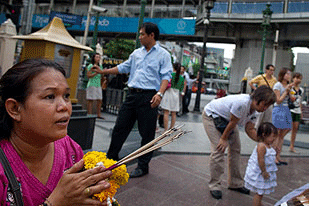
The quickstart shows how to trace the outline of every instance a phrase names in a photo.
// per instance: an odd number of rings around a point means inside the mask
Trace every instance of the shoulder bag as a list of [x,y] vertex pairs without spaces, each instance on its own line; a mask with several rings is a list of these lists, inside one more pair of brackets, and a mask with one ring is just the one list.
[[16,206],[22,206],[24,205],[22,196],[19,183],[17,182],[16,177],[11,167],[9,162],[6,157],[6,156],[1,147],[0,148],[0,160],[3,167],[8,180],[12,190],[14,198],[16,202]]
[[268,87],[270,87],[270,86],[267,80],[263,75],[262,73],[261,77],[262,76],[266,83],[267,83]]

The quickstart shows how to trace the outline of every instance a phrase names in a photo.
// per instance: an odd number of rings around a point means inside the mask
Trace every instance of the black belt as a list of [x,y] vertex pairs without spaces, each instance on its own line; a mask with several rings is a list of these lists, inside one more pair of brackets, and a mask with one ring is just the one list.
[[132,93],[145,93],[152,92],[156,92],[156,90],[152,89],[147,89],[133,88],[129,88],[129,92]]

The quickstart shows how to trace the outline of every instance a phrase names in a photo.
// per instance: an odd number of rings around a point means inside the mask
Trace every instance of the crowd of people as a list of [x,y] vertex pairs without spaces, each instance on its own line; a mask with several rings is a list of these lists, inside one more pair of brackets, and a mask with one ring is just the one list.
[[[65,71],[61,66],[53,61],[44,59],[31,59],[18,63],[11,68],[0,78],[0,129],[1,133],[0,142],[1,161],[0,174],[2,185],[0,189],[0,201],[5,205],[17,204],[50,206],[59,204],[64,205],[107,205],[90,197],[110,187],[110,183],[105,179],[112,175],[112,171],[105,171],[104,166],[84,171],[83,152],[80,146],[67,135],[67,129],[72,111],[70,99],[70,89],[65,78]],[[256,193],[253,199],[253,205],[261,205],[263,195],[273,192],[276,186],[276,176],[277,166],[289,164],[280,157],[284,137],[292,130],[290,152],[296,152],[294,146],[297,131],[302,117],[301,110],[303,90],[300,86],[303,76],[299,73],[292,73],[289,69],[283,68],[279,71],[278,80],[274,77],[275,65],[266,65],[265,74],[256,77],[249,82],[253,92],[249,94],[230,95],[210,101],[204,108],[202,114],[202,122],[211,145],[209,190],[214,199],[222,199],[222,177],[224,173],[224,154],[227,147],[228,173],[228,189],[245,194]],[[92,113],[93,102],[97,100],[97,116],[101,119],[102,89],[106,88],[105,74],[130,74],[128,81],[128,94],[120,109],[113,131],[107,157],[114,160],[119,160],[119,153],[136,121],[141,138],[141,147],[154,140],[159,108],[163,110],[165,131],[175,126],[177,112],[187,113],[191,97],[192,82],[198,80],[186,72],[186,68],[179,63],[172,64],[170,54],[157,43],[160,34],[157,25],[147,22],[141,26],[139,39],[143,47],[134,50],[128,60],[110,69],[104,69],[100,63],[101,56],[97,53],[93,55],[91,64],[87,68],[88,83],[87,88],[88,113]],[[238,126],[244,126],[247,136],[258,143],[249,159],[245,175],[241,176],[240,165],[241,146]],[[151,152],[138,158],[137,167],[130,174],[130,178],[141,177],[149,173],[149,163],[153,157]],[[14,184],[17,180],[19,185],[16,191]],[[169,127],[169,116],[171,112],[171,123]]]

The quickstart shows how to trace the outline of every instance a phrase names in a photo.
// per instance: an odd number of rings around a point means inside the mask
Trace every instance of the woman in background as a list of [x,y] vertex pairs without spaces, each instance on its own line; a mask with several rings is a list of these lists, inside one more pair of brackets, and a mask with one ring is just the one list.
[[278,129],[278,137],[275,141],[274,144],[277,148],[278,149],[276,157],[276,164],[279,165],[285,165],[289,164],[287,162],[282,160],[280,155],[285,135],[291,130],[292,126],[292,120],[291,113],[288,107],[288,99],[290,95],[290,91],[294,83],[289,83],[291,80],[291,72],[290,70],[286,68],[282,68],[279,73],[278,76],[278,82],[274,85],[273,89],[275,93],[277,98],[272,113],[272,122],[274,126]]
[[98,104],[96,105],[97,111],[97,117],[103,119],[104,119],[101,115],[102,97],[101,76],[101,74],[96,70],[103,70],[103,68],[101,64],[100,65],[101,55],[97,53],[93,55],[91,60],[91,64],[88,65],[87,70],[87,77],[89,78],[87,86],[86,98],[87,100],[87,106],[88,114],[92,114],[93,104],[94,100]]
[[165,92],[160,105],[163,110],[164,116],[164,131],[168,130],[169,114],[171,111],[171,123],[169,128],[173,128],[175,124],[176,120],[176,112],[178,112],[180,108],[179,109],[179,104],[180,94],[183,90],[184,86],[184,79],[185,78],[180,75],[181,70],[181,66],[178,62],[173,64],[174,71],[172,74],[172,78],[170,81],[170,86]]
[[292,126],[291,139],[290,144],[289,151],[295,153],[294,145],[299,125],[302,118],[302,110],[301,112],[302,106],[302,96],[304,92],[303,88],[300,87],[300,86],[302,79],[302,74],[300,73],[295,73],[292,78],[294,85],[291,90],[291,94],[295,99],[294,103],[293,101],[294,108],[290,109],[292,117]]

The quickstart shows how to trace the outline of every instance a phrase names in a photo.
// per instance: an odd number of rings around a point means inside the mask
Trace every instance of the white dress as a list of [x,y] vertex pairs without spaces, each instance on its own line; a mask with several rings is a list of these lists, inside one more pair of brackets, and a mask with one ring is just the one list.
[[278,170],[276,164],[275,165],[276,151],[272,148],[266,148],[265,158],[264,156],[266,170],[269,174],[269,178],[268,179],[264,179],[262,175],[262,171],[260,169],[258,162],[257,150],[257,146],[256,146],[253,151],[253,152],[250,157],[248,163],[245,176],[244,178],[245,184],[244,186],[248,189],[259,194],[259,195],[268,194],[274,192],[274,188],[277,186],[276,177],[276,171]]
[[162,109],[170,111],[178,112],[179,110],[179,90],[174,88],[170,88],[166,90],[161,101],[161,103],[160,105]]

